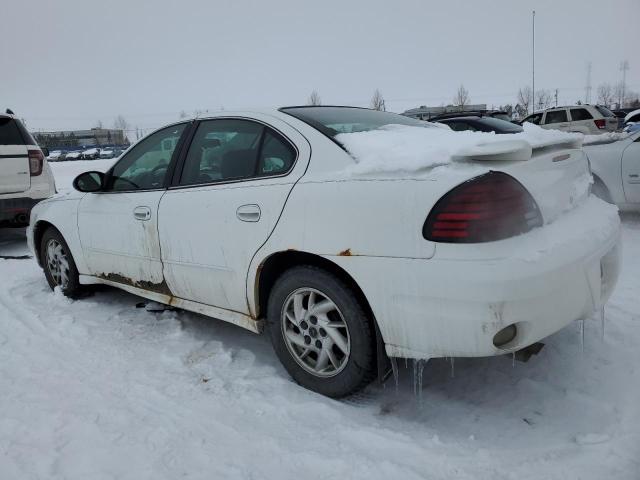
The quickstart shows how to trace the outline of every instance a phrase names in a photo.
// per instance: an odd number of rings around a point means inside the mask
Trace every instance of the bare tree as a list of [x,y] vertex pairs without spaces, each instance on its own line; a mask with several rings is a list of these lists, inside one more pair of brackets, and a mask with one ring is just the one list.
[[531,87],[526,86],[519,89],[517,97],[517,102],[522,108],[515,110],[519,110],[518,114],[522,117],[522,110],[524,110],[524,116],[529,113],[529,109],[531,105],[532,100],[532,96],[533,96]]
[[315,106],[321,105],[321,99],[317,91],[313,90],[308,99],[307,102],[308,105]]
[[95,128],[99,129],[103,129],[104,128],[103,126],[103,122],[100,120],[98,120],[95,125]]
[[598,103],[608,107],[612,104],[614,96],[613,89],[609,83],[604,83],[599,85],[597,90],[598,98]]
[[552,106],[553,102],[553,96],[549,90],[544,89],[540,89],[535,93],[536,99],[535,106],[540,110],[548,108]]
[[125,131],[129,130],[129,125],[125,118],[121,115],[118,115],[114,121],[114,127],[115,129],[119,129]]
[[382,111],[386,111],[386,108],[385,101],[381,93],[378,89],[376,89],[372,97],[371,102],[371,108],[375,110]]
[[185,110],[181,110],[179,114],[179,118],[182,119],[187,118],[187,114]]
[[458,106],[461,111],[464,110],[464,107],[469,104],[469,94],[465,87],[461,84],[457,91],[457,92],[453,100],[454,105]]

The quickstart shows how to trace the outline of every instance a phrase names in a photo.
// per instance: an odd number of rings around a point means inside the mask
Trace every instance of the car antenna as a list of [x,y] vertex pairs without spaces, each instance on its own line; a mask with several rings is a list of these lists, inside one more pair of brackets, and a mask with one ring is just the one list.
[[14,113],[11,109],[7,108],[6,110],[6,114],[13,115],[14,115]]

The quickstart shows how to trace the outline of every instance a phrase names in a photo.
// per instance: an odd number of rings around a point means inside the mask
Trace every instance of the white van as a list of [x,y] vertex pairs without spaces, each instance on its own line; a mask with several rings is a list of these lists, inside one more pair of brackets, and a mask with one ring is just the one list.
[[55,194],[55,185],[52,172],[44,157],[48,152],[41,149],[20,121],[8,109],[6,114],[0,114],[0,227],[19,227],[28,225],[31,210],[36,203]]

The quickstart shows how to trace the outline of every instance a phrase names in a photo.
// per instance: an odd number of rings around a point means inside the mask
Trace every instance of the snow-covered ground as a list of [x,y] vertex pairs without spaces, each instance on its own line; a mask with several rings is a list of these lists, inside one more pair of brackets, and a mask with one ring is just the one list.
[[[432,360],[425,366],[422,403],[413,395],[413,365],[402,362],[397,392],[392,379],[383,387],[375,385],[356,398],[335,402],[294,385],[273,355],[268,338],[187,312],[152,313],[135,306],[141,299],[113,289],[101,288],[88,298],[72,301],[50,291],[40,269],[32,259],[0,259],[0,479],[143,479],[209,478],[268,479],[318,478],[329,479],[595,479],[638,480],[640,469],[640,217],[623,218],[624,265],[618,286],[607,307],[604,337],[597,317],[585,322],[584,352],[578,323],[547,339],[545,348],[527,363],[512,363],[511,357],[479,359]],[[112,160],[52,164],[60,191],[68,190],[75,175],[83,169],[106,169]],[[0,230],[0,256],[27,256],[23,231]]]

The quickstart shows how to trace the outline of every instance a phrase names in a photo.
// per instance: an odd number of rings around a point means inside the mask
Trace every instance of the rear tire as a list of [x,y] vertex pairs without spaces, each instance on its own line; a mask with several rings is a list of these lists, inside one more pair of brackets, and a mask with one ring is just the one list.
[[61,288],[63,294],[68,297],[76,297],[81,291],[81,286],[79,282],[79,274],[69,248],[66,242],[58,230],[50,226],[43,234],[40,245],[40,257],[41,261],[47,281],[52,290],[57,287]]
[[351,394],[363,388],[375,378],[375,334],[372,319],[368,318],[352,289],[337,277],[326,271],[312,266],[299,266],[286,271],[277,281],[270,293],[267,310],[267,319],[270,336],[275,351],[286,370],[297,383],[306,388],[326,396],[337,398]]

